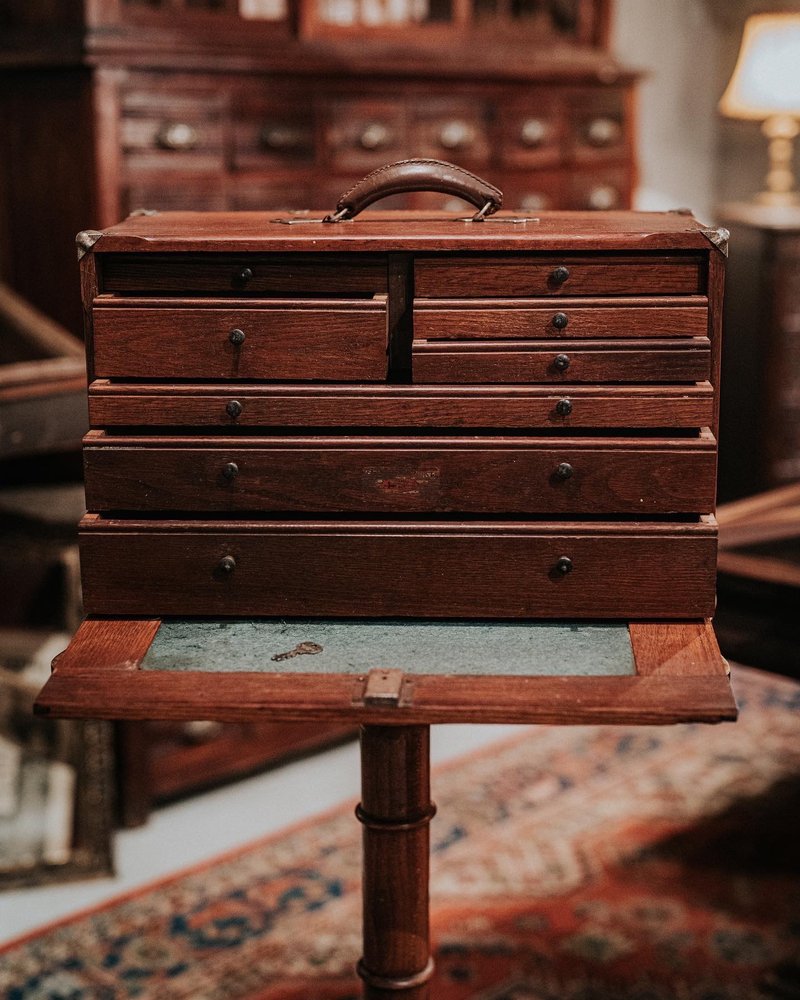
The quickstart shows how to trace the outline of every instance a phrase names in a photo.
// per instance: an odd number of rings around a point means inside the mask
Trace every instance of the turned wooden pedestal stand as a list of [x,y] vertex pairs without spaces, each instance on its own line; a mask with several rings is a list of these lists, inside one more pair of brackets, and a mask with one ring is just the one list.
[[436,810],[430,798],[429,726],[369,726],[361,727],[362,800],[355,813],[363,826],[363,956],[356,969],[363,981],[365,1000],[428,1000],[430,994],[428,984],[434,970],[430,952],[428,892],[429,854],[429,824]]
[[88,619],[82,624],[68,649],[54,661],[54,671],[36,703],[39,713],[62,717],[246,721],[265,718],[361,724],[362,798],[356,814],[363,825],[363,956],[358,965],[366,1000],[429,1000],[433,963],[430,953],[428,899],[429,825],[435,811],[429,795],[429,725],[448,722],[549,724],[717,722],[737,716],[726,669],[709,622],[606,623],[269,620]]

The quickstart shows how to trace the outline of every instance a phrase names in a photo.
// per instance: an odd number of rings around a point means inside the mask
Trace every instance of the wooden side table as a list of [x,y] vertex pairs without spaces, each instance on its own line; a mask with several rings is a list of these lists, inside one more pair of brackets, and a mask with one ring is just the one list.
[[709,622],[649,623],[337,621],[89,619],[82,624],[68,649],[54,662],[54,672],[36,704],[40,714],[136,719],[159,718],[235,721],[269,718],[361,723],[362,799],[356,814],[363,825],[364,893],[363,956],[358,965],[366,1000],[429,1000],[433,963],[430,952],[428,902],[429,823],[434,813],[429,784],[429,726],[436,722],[507,722],[547,724],[717,722],[737,716],[727,673]]
[[728,501],[800,479],[800,208],[774,208],[745,203],[726,205],[720,211],[721,221],[731,232],[724,319],[725,337],[721,381],[726,387],[721,399],[720,460],[720,500]]

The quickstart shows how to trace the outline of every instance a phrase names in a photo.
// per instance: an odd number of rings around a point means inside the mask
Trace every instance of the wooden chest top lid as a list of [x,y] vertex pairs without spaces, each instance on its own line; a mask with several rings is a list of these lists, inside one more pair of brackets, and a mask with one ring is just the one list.
[[528,217],[502,211],[482,222],[468,222],[469,208],[463,215],[438,212],[368,211],[354,220],[330,224],[319,222],[326,212],[293,213],[265,212],[167,212],[150,215],[135,215],[104,231],[79,234],[79,247],[107,252],[189,252],[374,251],[564,251],[652,251],[707,250],[711,246],[725,252],[728,232],[707,227],[684,212],[544,212]]

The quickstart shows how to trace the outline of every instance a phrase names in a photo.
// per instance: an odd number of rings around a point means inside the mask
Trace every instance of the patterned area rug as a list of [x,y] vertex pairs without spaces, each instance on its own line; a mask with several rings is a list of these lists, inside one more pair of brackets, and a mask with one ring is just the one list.
[[[733,679],[742,714],[737,725],[654,728],[539,728],[436,773],[433,792],[440,809],[433,830],[432,891],[437,972],[431,1000],[748,1000],[800,998],[800,686],[782,679],[739,668]],[[6,1000],[352,1000],[361,994],[351,970],[360,950],[359,831],[350,806],[8,947],[0,957],[0,996]]]

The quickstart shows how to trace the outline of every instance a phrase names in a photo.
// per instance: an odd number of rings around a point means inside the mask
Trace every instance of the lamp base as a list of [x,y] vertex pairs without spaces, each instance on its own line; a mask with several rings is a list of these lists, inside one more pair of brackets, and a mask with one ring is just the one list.
[[773,207],[795,207],[800,206],[800,192],[792,190],[790,191],[763,191],[757,194],[754,199],[757,204]]

